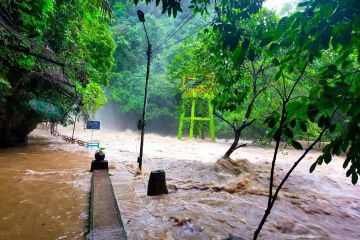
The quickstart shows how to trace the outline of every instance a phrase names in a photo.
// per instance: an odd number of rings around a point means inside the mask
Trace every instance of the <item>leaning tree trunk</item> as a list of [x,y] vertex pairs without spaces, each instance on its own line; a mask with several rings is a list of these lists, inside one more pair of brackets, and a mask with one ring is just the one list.
[[241,130],[240,129],[236,129],[235,131],[234,129],[234,140],[232,144],[225,154],[224,153],[224,158],[230,158],[230,155],[237,149],[241,134]]
[[229,158],[232,153],[237,149],[241,147],[242,147],[246,146],[246,142],[245,144],[238,145],[242,131],[256,121],[256,119],[254,119],[249,122],[245,120],[239,128],[235,128],[235,127],[236,126],[232,125],[234,130],[234,134],[235,134],[233,143],[232,144],[228,150],[224,155],[225,158]]

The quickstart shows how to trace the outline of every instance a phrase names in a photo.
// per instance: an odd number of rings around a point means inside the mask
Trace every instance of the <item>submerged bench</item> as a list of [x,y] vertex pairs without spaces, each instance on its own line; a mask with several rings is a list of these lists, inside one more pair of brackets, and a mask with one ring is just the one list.
[[114,193],[109,175],[107,169],[105,170],[93,170],[93,173],[91,183],[90,210],[89,219],[90,231],[88,235],[88,239],[97,240],[126,240],[127,238],[126,234],[121,217],[119,208]]

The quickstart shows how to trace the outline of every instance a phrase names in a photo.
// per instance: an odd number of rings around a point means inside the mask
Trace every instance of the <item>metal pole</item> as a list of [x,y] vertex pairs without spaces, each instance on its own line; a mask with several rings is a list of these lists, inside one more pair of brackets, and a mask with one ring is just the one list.
[[151,46],[144,23],[143,22],[144,29],[145,31],[148,44],[147,50],[146,55],[147,53],[147,67],[146,78],[144,94],[144,100],[142,117],[141,128],[141,134],[140,153],[138,159],[139,168],[141,171],[142,167],[143,148],[144,142],[144,133],[146,121],[146,114],[147,98],[148,86],[150,70],[151,50]]
[[77,116],[78,115],[75,115],[74,126],[73,127],[72,138],[71,138],[73,142],[74,138],[74,133],[76,124]]

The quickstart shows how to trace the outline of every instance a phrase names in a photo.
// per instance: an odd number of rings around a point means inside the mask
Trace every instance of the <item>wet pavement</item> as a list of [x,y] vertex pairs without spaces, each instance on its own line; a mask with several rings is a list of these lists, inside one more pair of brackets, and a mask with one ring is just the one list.
[[92,178],[90,213],[90,232],[88,236],[91,240],[125,240],[127,239],[117,202],[113,193],[113,190],[109,175],[107,170],[94,170]]

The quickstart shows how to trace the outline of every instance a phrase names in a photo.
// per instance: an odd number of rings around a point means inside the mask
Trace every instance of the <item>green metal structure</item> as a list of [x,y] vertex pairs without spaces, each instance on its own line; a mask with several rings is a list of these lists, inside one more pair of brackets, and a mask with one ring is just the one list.
[[[212,100],[214,99],[213,88],[214,81],[215,77],[214,74],[207,74],[206,79],[207,83],[211,83],[207,87],[203,84],[195,87],[187,87],[187,82],[190,80],[195,80],[195,78],[186,78],[184,77],[182,82],[183,88],[186,88],[182,95],[181,101],[180,112],[180,118],[178,132],[178,139],[182,139],[184,129],[186,121],[190,121],[189,139],[192,139],[194,135],[194,130],[196,125],[199,135],[203,135],[203,122],[209,122],[209,126],[210,136],[211,140],[215,141],[215,128],[213,112]],[[206,109],[201,109],[204,111],[205,110],[207,114],[204,116],[197,116],[196,114],[201,106],[204,108],[204,104]],[[190,110],[190,116],[186,116],[187,111]]]

